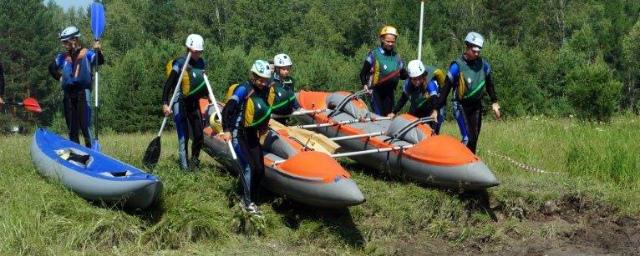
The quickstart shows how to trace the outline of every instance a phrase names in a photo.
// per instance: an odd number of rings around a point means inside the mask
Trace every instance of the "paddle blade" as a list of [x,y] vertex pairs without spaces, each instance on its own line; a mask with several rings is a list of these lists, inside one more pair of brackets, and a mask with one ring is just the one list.
[[92,3],[91,8],[91,25],[92,31],[94,38],[94,40],[99,40],[101,36],[104,31],[106,23],[104,8],[102,4],[96,1],[96,2]]
[[143,163],[146,167],[151,168],[153,168],[157,163],[159,159],[161,148],[161,144],[160,137],[158,136],[152,140],[148,146],[145,152],[145,154],[143,158]]
[[42,110],[38,102],[35,98],[29,97],[23,100],[22,104],[28,112],[41,113],[42,111]]

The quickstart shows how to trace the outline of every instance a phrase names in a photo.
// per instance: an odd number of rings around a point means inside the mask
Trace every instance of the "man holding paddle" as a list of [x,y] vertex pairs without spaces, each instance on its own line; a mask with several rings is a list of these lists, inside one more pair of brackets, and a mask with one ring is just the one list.
[[65,51],[56,55],[55,59],[49,66],[49,72],[53,78],[60,82],[64,95],[63,100],[64,115],[69,132],[69,139],[79,144],[79,131],[82,131],[86,147],[91,148],[93,139],[93,135],[90,130],[91,118],[91,107],[92,69],[92,64],[102,65],[104,62],[104,57],[101,51],[101,45],[99,40],[94,41],[92,50],[83,47],[80,41],[80,32],[76,26],[69,26],[59,34],[59,38]]
[[[199,155],[204,142],[203,131],[203,124],[199,110],[199,99],[207,96],[207,89],[205,84],[204,73],[206,62],[201,56],[204,49],[204,41],[201,35],[196,34],[192,34],[187,37],[185,44],[186,48],[186,53],[178,58],[171,60],[167,63],[166,70],[167,79],[165,81],[162,99],[163,104],[162,109],[164,115],[168,116],[173,113],[178,139],[178,152],[181,169],[186,170],[189,168],[189,164],[194,168],[199,167]],[[188,161],[188,152],[187,147],[189,139],[189,134],[193,134],[193,141],[191,147],[191,161]],[[172,94],[173,98],[169,98]]]

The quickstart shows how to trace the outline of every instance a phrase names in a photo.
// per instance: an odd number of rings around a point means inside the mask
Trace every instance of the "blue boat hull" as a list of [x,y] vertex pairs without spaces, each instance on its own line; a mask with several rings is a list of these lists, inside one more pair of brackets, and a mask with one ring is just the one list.
[[[31,147],[32,161],[42,176],[58,181],[68,188],[87,200],[111,202],[120,204],[128,208],[146,208],[153,204],[160,196],[163,186],[160,180],[155,176],[144,172],[137,168],[106,155],[70,141],[46,129],[38,128],[35,133]],[[87,161],[74,161],[69,155],[79,156]]]

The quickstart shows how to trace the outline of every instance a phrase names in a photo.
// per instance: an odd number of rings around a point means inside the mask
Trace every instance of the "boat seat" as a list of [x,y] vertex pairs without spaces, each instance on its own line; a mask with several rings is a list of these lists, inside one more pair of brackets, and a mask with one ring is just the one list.
[[56,154],[62,159],[66,161],[70,162],[76,165],[86,168],[90,163],[92,159],[91,156],[83,152],[74,149],[68,148],[69,149],[64,149],[56,150]]
[[287,159],[300,152],[287,143],[287,141],[281,138],[281,135],[270,129],[267,134],[263,144],[263,151],[274,153],[273,154],[284,159]]
[[[350,119],[367,118],[371,117],[371,113],[368,110],[367,106],[362,100],[358,99],[353,99],[346,103],[345,103],[343,107],[336,111],[343,113],[349,114],[352,118]],[[335,92],[326,97],[326,104],[328,109],[334,109],[340,104],[348,97],[351,96],[347,93],[343,92]]]
[[386,135],[393,138],[397,140],[403,140],[413,144],[415,144],[429,137],[431,130],[424,125],[415,125],[406,131],[405,127],[411,126],[413,122],[418,119],[409,115],[404,114],[393,119],[386,132]]

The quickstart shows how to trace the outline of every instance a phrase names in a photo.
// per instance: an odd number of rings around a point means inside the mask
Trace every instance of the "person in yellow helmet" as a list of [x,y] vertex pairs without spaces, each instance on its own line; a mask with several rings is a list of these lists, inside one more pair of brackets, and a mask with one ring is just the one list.
[[390,26],[384,26],[379,33],[380,46],[370,51],[366,57],[359,76],[364,88],[372,91],[372,97],[371,102],[373,110],[377,115],[386,116],[393,111],[394,104],[394,92],[400,79],[405,80],[408,76],[404,62],[395,49],[396,40],[398,36],[397,28]]

